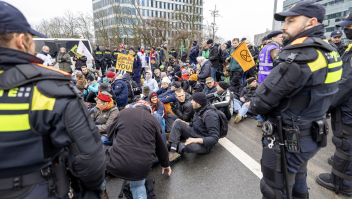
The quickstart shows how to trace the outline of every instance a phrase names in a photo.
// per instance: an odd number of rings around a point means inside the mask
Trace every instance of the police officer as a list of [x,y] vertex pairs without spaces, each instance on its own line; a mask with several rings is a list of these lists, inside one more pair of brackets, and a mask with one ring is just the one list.
[[157,50],[155,50],[159,53],[158,54],[162,56],[160,53],[161,49],[161,45],[159,45],[158,47],[157,45]]
[[172,48],[170,52],[168,53],[171,54],[176,60],[178,55],[177,51],[176,51],[174,46],[172,46]]
[[112,56],[112,67],[116,68],[117,60],[119,52],[118,51],[116,46],[115,45],[114,50]]
[[[331,123],[333,134],[332,141],[336,148],[334,156],[330,158],[328,162],[333,165],[332,174],[328,173],[320,174],[316,179],[319,185],[334,191],[338,194],[340,193],[348,196],[352,196],[352,139],[351,135],[352,129],[352,89],[352,49],[351,51],[352,44],[349,44],[341,59],[343,60],[343,74],[342,79],[339,83],[339,89],[330,106],[331,114]],[[336,25],[346,27],[343,29],[347,39],[352,39],[352,15],[348,15],[344,21]]]
[[125,49],[125,47],[123,46],[121,46],[120,53],[127,55],[128,53]]
[[262,39],[262,43],[259,47],[258,45],[258,48],[260,52],[266,45],[268,39],[267,36],[264,36]]
[[[105,158],[99,132],[81,100],[81,94],[70,81],[71,75],[63,71],[42,65],[44,61],[34,56],[35,50],[34,36],[47,37],[32,29],[26,19],[21,12],[10,4],[0,1],[0,38],[0,141],[0,188],[1,198],[49,199],[68,198],[71,177],[71,187],[83,187],[84,191],[80,190],[85,198],[99,198],[105,172]],[[74,186],[73,180],[81,182],[80,186]],[[67,165],[69,165],[71,176],[67,175]]]
[[[109,45],[107,45],[105,50],[103,51],[104,59],[104,63],[105,67],[103,67],[102,72],[102,76],[106,76],[105,75],[106,68],[107,69],[111,67],[112,59],[112,54],[110,50],[109,49]],[[103,70],[104,68],[104,72]]]
[[267,37],[269,40],[266,46],[260,51],[259,58],[259,66],[258,79],[258,83],[261,84],[270,73],[273,68],[273,63],[275,59],[275,55],[280,51],[280,47],[282,44],[283,37],[282,36],[282,31],[272,31]]
[[[266,115],[268,120],[263,125],[264,139],[263,143],[262,164],[263,179],[260,184],[264,199],[283,198],[287,191],[282,191],[284,183],[283,169],[288,170],[287,186],[289,184],[289,194],[294,198],[305,199],[309,198],[306,179],[308,162],[326,143],[328,129],[325,117],[334,96],[338,90],[338,82],[341,78],[342,68],[342,62],[340,56],[324,37],[324,28],[322,24],[325,17],[325,8],[319,3],[308,1],[302,1],[292,6],[287,12],[275,13],[274,18],[278,21],[285,21],[282,27],[284,38],[284,46],[277,58],[278,63],[264,81],[257,89],[255,95],[248,106],[255,114]],[[275,142],[282,131],[285,140],[283,143]],[[284,151],[286,156],[285,162],[276,161],[281,156]],[[285,151],[280,150],[281,146],[285,146]],[[287,167],[281,167],[286,163]],[[279,129],[281,123],[283,128]]]
[[104,59],[103,53],[100,49],[99,45],[97,43],[96,48],[93,52],[93,56],[95,64],[96,69],[99,70],[101,69],[103,73]]
[[341,42],[342,34],[343,34],[341,30],[336,30],[331,33],[329,42],[340,54],[341,57],[345,51],[347,47],[347,45]]

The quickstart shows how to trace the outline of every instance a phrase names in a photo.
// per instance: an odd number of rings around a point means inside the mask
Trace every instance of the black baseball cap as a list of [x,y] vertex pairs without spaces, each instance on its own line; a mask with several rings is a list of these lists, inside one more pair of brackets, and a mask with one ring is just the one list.
[[335,37],[342,36],[342,31],[340,30],[335,30],[337,31],[333,31],[330,36],[331,37]]
[[22,33],[30,33],[36,36],[44,38],[47,38],[47,36],[32,29],[25,17],[19,10],[10,4],[2,1],[0,1],[0,34]]
[[348,14],[345,18],[344,21],[341,22],[335,25],[338,27],[342,27],[347,26],[352,24],[352,14]]
[[267,39],[269,39],[270,41],[271,38],[283,33],[282,31],[276,30],[278,31],[273,31],[267,35]]
[[309,1],[302,1],[295,4],[286,12],[275,13],[274,16],[275,20],[280,21],[285,21],[285,18],[289,16],[297,16],[301,15],[305,16],[309,18],[317,18],[318,22],[322,23],[325,17],[326,10],[325,9],[320,3]]

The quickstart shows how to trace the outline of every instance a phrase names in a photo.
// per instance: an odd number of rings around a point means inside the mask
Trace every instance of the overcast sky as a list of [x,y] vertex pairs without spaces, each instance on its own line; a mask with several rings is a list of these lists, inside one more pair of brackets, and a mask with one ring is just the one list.
[[[271,30],[272,25],[274,0],[245,0],[241,1],[233,0],[204,0],[204,25],[208,22],[211,23],[213,19],[211,17],[210,12],[216,5],[220,15],[223,16],[216,19],[216,24],[219,26],[218,35],[226,40],[230,40],[236,37],[242,38],[243,37],[248,37],[253,40],[254,34],[263,33],[267,29]],[[3,0],[18,8],[25,16],[30,23],[36,23],[43,19],[47,19],[56,16],[64,15],[65,10],[78,11],[83,11],[92,12],[92,0],[61,0],[57,1],[47,0]],[[282,4],[284,0],[278,0],[278,11],[282,11]]]

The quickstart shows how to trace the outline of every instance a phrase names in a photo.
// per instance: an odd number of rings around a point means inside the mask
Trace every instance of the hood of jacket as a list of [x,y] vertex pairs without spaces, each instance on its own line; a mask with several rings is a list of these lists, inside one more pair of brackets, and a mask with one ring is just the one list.
[[133,80],[132,79],[129,73],[125,73],[124,75],[124,79],[125,78],[129,81]]

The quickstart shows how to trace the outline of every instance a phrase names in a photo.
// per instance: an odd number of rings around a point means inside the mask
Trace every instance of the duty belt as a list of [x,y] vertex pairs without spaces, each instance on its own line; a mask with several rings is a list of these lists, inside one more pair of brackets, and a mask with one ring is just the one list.
[[36,184],[40,182],[47,181],[47,179],[46,178],[42,176],[42,170],[38,170],[31,173],[19,176],[2,179],[0,179],[0,190],[6,190],[19,188],[31,185]]

